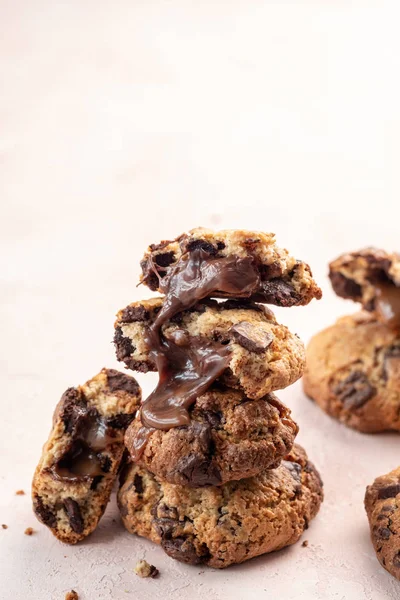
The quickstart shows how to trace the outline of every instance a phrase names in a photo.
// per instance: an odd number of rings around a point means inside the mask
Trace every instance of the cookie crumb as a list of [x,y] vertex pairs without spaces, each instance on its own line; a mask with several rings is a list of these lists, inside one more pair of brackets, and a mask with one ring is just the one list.
[[25,495],[25,494],[24,490],[21,489],[16,491],[16,495],[20,496]]
[[8,525],[4,524],[1,525],[2,529],[8,529]]
[[35,531],[32,527],[28,527],[25,531],[24,533],[29,536],[33,535],[35,532]]
[[154,565],[150,565],[147,561],[143,560],[141,560],[137,562],[137,563],[134,570],[137,575],[142,578],[146,578],[150,577],[152,578],[156,577],[159,573],[159,571]]
[[302,547],[308,547],[309,543],[308,540],[304,540],[302,543]]
[[65,597],[65,600],[79,600],[79,597],[76,591],[72,590],[69,593],[68,591]]

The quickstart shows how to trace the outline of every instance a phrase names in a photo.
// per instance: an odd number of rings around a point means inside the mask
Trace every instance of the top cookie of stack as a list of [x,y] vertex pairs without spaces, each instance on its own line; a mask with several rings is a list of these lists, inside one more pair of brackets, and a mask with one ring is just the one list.
[[138,415],[127,431],[126,444],[134,461],[144,466],[161,480],[193,487],[222,485],[227,482],[253,476],[278,466],[292,447],[298,429],[288,410],[271,392],[286,387],[302,376],[305,362],[304,347],[300,340],[276,320],[272,312],[261,304],[273,304],[286,307],[306,304],[322,295],[306,263],[295,260],[286,250],[276,247],[274,235],[245,231],[214,231],[198,228],[171,241],[151,245],[142,260],[142,282],[152,290],[162,293],[163,297],[133,303],[118,313],[114,339],[118,359],[135,371],[159,371],[159,385],[144,402]]

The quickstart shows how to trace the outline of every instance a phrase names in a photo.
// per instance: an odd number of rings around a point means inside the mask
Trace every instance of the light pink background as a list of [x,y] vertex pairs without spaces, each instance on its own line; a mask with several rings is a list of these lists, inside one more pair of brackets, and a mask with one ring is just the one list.
[[[300,384],[279,394],[291,407],[301,427],[299,438],[320,469],[325,482],[326,502],[304,538],[309,542],[222,572],[182,565],[167,558],[159,548],[128,534],[111,520],[117,516],[113,505],[92,537],[77,547],[62,546],[32,515],[29,496],[15,497],[16,489],[29,490],[31,476],[49,429],[53,407],[66,387],[83,382],[104,366],[117,367],[111,343],[115,311],[149,292],[137,287],[139,258],[147,245],[196,225],[276,230],[279,242],[310,263],[325,292],[324,300],[304,308],[279,311],[279,317],[304,339],[355,307],[334,297],[326,279],[326,263],[338,253],[371,243],[399,250],[400,43],[398,34],[400,11],[397,1],[183,1],[1,0],[0,71],[1,322],[0,520],[10,527],[0,531],[0,599],[60,600],[73,587],[83,600],[159,599],[376,600],[400,597],[400,584],[379,567],[372,548],[362,502],[366,484],[400,463],[399,440],[397,435],[364,436],[337,425],[303,397]],[[140,580],[132,571],[137,560],[145,557],[160,568],[158,580]],[[154,383],[154,376],[140,377],[146,395]],[[28,525],[38,530],[32,538],[22,534]]]

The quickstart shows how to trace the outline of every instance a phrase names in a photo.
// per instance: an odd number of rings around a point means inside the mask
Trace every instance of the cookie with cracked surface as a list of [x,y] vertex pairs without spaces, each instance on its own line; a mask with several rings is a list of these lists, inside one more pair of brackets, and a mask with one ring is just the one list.
[[373,314],[363,311],[353,315],[342,317],[333,325],[315,335],[311,340],[307,349],[307,363],[303,380],[305,393],[311,398],[326,412],[348,426],[363,432],[378,432],[388,430],[400,431],[400,335],[390,327],[379,322]]
[[[178,335],[183,335],[195,340],[206,340],[216,344],[229,345],[231,355],[228,368],[224,372],[220,380],[227,385],[242,390],[250,398],[260,398],[272,391],[289,386],[302,376],[305,363],[305,352],[303,342],[286,327],[278,323],[269,308],[251,302],[231,300],[220,302],[209,300],[199,303],[191,309],[181,312],[161,327],[161,334],[168,340],[175,340]],[[155,298],[131,304],[117,314],[114,339],[117,357],[131,369],[144,372],[155,371],[156,367],[146,342],[145,332],[153,323],[162,306],[163,298]]]
[[372,485],[368,486],[365,495],[365,507],[369,522],[371,533],[371,538],[378,560],[385,569],[395,577],[400,580],[400,466],[386,475],[377,478]]
[[[267,469],[277,467],[282,459],[292,448],[298,429],[296,423],[291,419],[290,412],[272,393],[258,400],[249,400],[241,392],[230,389],[220,390],[214,386],[206,393],[198,398],[190,410],[190,424],[167,430],[156,429],[151,432],[144,449],[137,462],[152,472],[161,479],[177,484],[195,487],[224,484],[228,481],[254,476]],[[125,438],[127,449],[134,452],[135,442],[140,434],[142,424],[138,415],[128,428]]]
[[83,385],[76,388],[69,388],[63,395],[55,410],[52,429],[35,472],[32,485],[32,495],[34,512],[40,521],[47,525],[56,537],[64,542],[73,544],[83,539],[94,530],[105,509],[125,451],[124,436],[126,429],[136,414],[141,398],[140,388],[135,379],[112,369],[103,369],[100,373]]
[[223,568],[236,563],[240,563],[259,555],[277,550],[296,542],[318,511],[323,498],[322,483],[318,473],[301,447],[296,445],[277,469],[267,470],[255,477],[227,483],[221,487],[193,488],[163,482],[138,465],[129,465],[123,474],[122,483],[118,496],[118,503],[124,524],[128,531],[146,537],[159,544],[169,556],[185,563],[206,565],[217,568]]
[[180,236],[173,241],[165,241],[150,245],[141,262],[142,272],[142,280],[151,290],[166,293],[170,290],[172,275],[177,280],[177,273],[180,279],[185,279],[185,272],[196,273],[197,283],[196,288],[197,300],[207,297],[248,297],[255,301],[283,306],[307,305],[313,298],[320,299],[323,294],[313,279],[310,268],[306,263],[296,260],[284,249],[277,247],[274,234],[241,230],[227,230],[216,232],[202,228],[196,228]]
[[396,253],[387,253],[386,251],[370,247],[350,253],[345,253],[330,263],[329,268],[329,276],[335,293],[344,298],[360,302],[367,311],[375,311],[378,319],[398,328],[400,327],[400,255]]

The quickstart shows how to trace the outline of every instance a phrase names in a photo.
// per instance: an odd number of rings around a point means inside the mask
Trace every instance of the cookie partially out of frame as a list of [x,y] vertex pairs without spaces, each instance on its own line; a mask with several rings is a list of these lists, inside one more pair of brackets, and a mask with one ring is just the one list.
[[183,562],[191,564],[204,564],[212,567],[221,568],[250,559],[261,554],[280,549],[297,541],[317,513],[323,498],[322,483],[318,473],[301,447],[296,445],[292,451],[276,469],[266,471],[255,477],[227,483],[221,487],[191,488],[163,482],[138,465],[132,464],[126,469],[118,496],[119,507],[124,524],[128,531],[146,537],[159,544],[169,556]]
[[[396,253],[389,253],[380,249],[369,247],[356,251],[343,254],[331,262],[329,266],[329,276],[335,293],[341,297],[362,303],[365,310],[382,312],[381,320],[387,320],[391,318],[391,307],[380,306],[382,301],[400,310],[400,255]],[[384,314],[389,308],[389,315]]]
[[384,568],[395,577],[400,580],[400,467],[399,467],[387,474],[379,477],[375,480],[373,484],[367,487],[365,498],[365,506],[370,526],[372,543],[379,561]]
[[311,340],[307,348],[307,363],[303,379],[304,392],[317,403],[324,411],[348,426],[363,432],[378,432],[388,430],[400,431],[400,334],[388,326],[378,321],[374,314],[363,311],[353,315],[342,317],[333,325],[316,334]]
[[[220,389],[215,386],[198,398],[189,410],[190,424],[167,430],[156,429],[151,432],[143,452],[137,462],[148,469],[161,479],[174,483],[194,487],[213,485],[220,485],[228,481],[251,477],[270,468],[277,467],[282,459],[291,449],[298,431],[298,427],[291,417],[290,412],[273,393],[257,400],[249,400],[240,391],[229,389]],[[142,425],[138,416],[128,428],[125,439],[128,450],[133,451]]]
[[52,429],[35,472],[32,485],[33,508],[36,515],[61,541],[73,544],[83,539],[95,529],[105,509],[124,454],[124,432],[135,415],[141,401],[141,391],[135,379],[113,369],[103,369],[100,373],[83,385],[76,388],[69,388],[63,395],[54,413]]
[[[206,260],[230,258],[248,260],[250,269],[254,269],[258,276],[257,283],[252,290],[247,290],[244,295],[256,301],[283,306],[306,305],[314,298],[319,299],[323,295],[313,278],[309,265],[292,257],[286,249],[280,248],[275,244],[275,234],[241,230],[232,230],[214,231],[203,228],[196,228],[180,236],[173,241],[164,241],[150,245],[141,262],[142,272],[142,282],[154,291],[164,292],[162,281],[183,255],[202,249]],[[227,294],[218,288],[214,293],[206,295],[217,297],[238,297],[237,293]]]
[[[289,386],[302,376],[305,363],[305,352],[303,342],[286,327],[279,324],[269,309],[251,302],[231,300],[220,302],[210,300],[199,303],[191,309],[179,313],[173,319],[162,326],[161,332],[164,337],[172,339],[178,332],[197,340],[205,339],[228,345],[231,351],[229,366],[222,375],[221,381],[230,386],[241,390],[250,398],[260,398],[272,391]],[[145,331],[154,321],[163,303],[162,297],[134,302],[118,313],[115,328],[114,340],[117,358],[133,370],[144,372],[156,370],[145,339]]]

